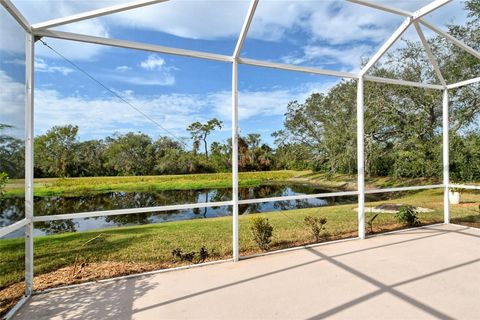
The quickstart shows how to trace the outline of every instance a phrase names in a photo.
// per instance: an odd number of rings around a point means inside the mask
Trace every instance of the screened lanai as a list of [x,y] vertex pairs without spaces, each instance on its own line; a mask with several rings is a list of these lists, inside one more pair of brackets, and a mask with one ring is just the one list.
[[478,0],[393,1],[359,0],[291,1],[270,0],[194,1],[184,0],[95,1],[56,1],[0,0],[0,86],[0,314],[8,319],[85,318],[89,319],[208,318],[476,318],[480,312],[475,302],[479,292],[480,161],[479,44],[480,4]]

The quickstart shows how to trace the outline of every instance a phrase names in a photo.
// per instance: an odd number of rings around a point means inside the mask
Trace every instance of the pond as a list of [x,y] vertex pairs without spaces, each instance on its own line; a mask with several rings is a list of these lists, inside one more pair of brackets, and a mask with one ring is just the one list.
[[[143,191],[139,192],[111,192],[70,197],[55,196],[39,197],[34,197],[34,209],[35,215],[47,215],[121,209],[192,203],[227,201],[231,200],[231,189],[192,190]],[[45,222],[35,224],[35,235],[42,235],[66,232],[84,231],[112,226],[123,226],[193,219],[200,219],[225,216],[231,215],[231,207],[227,206],[160,212],[134,214]],[[357,196],[345,196],[316,199],[308,199],[258,203],[239,206],[239,214],[243,215],[253,213],[316,207],[337,204],[356,203]],[[282,185],[277,184],[243,188],[239,188],[239,199],[248,199],[332,192],[311,185],[299,184]],[[0,227],[21,220],[24,216],[24,197],[10,197],[0,200],[0,207],[2,211],[0,218]],[[21,236],[21,231],[9,235],[12,237]]]

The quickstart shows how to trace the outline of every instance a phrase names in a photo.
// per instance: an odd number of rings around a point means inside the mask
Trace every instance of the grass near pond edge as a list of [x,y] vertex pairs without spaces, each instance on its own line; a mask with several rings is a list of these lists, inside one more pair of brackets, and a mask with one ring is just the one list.
[[[231,173],[221,173],[147,176],[97,177],[59,178],[40,178],[34,180],[34,196],[75,196],[116,191],[194,190],[218,188],[230,188],[232,184]],[[274,183],[306,183],[318,186],[320,188],[336,190],[356,190],[357,175],[328,174],[306,171],[281,170],[279,171],[239,172],[239,187],[249,187]],[[423,185],[441,183],[436,179],[400,179],[392,177],[369,177],[366,181],[367,187],[372,188]],[[24,192],[23,179],[12,179],[6,186],[6,197],[22,196]]]
[[[222,188],[228,188],[232,187],[231,173],[208,173],[204,174],[167,175],[153,176],[132,176],[110,177],[87,177],[65,178],[42,178],[34,180],[34,190],[35,196],[72,196],[117,191],[139,191],[172,190],[192,190]],[[282,171],[246,172],[239,173],[239,185],[242,187],[247,187],[270,183],[271,182],[288,181],[305,173],[301,171],[291,171],[286,170]],[[24,191],[23,180],[9,180],[9,182],[6,186],[6,196],[22,196]]]

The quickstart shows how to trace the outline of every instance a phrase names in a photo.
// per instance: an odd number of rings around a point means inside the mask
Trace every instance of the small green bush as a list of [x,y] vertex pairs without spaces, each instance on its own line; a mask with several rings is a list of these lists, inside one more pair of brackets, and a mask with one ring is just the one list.
[[416,226],[420,224],[420,220],[419,220],[417,211],[412,208],[414,207],[408,206],[401,206],[399,210],[395,217],[398,221],[408,226]]
[[271,243],[271,239],[273,234],[273,225],[272,227],[268,219],[269,218],[259,217],[252,217],[250,220],[250,229],[255,242],[263,251],[267,251],[269,248],[269,244]]
[[327,223],[327,219],[323,217],[319,217],[307,216],[304,219],[305,224],[309,227],[312,234],[315,240],[315,242],[319,242],[321,239],[321,234],[325,229],[325,224]]

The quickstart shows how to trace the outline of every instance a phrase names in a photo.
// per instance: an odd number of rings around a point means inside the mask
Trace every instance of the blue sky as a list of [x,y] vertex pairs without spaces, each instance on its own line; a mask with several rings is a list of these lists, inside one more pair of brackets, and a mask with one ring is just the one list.
[[[224,122],[224,128],[212,136],[212,140],[224,141],[230,136],[231,94],[231,64],[224,63],[50,39],[43,40],[129,101],[167,129],[168,133],[113,96],[41,44],[37,43],[36,69],[35,128],[36,134],[41,134],[54,125],[77,124],[81,140],[105,137],[115,132],[142,131],[154,137],[172,134],[179,138],[189,138],[185,129],[192,121],[205,121],[216,116]],[[400,17],[342,1],[273,1],[261,0],[242,53],[243,57],[354,72],[359,70],[362,59],[370,57],[402,22]],[[66,31],[224,54],[232,53],[248,7],[249,1],[178,1],[173,0],[150,7],[81,22],[58,28]],[[239,110],[241,134],[260,132],[265,142],[272,143],[271,133],[282,127],[283,115],[290,100],[302,101],[313,92],[325,92],[342,79],[300,73],[239,66]],[[23,33],[1,8],[0,81],[5,89],[0,93],[2,114],[0,122],[12,123],[19,129],[22,125],[22,84],[24,80]],[[31,23],[39,22],[120,2],[106,1],[18,0],[13,2]],[[446,23],[460,23],[466,19],[460,1],[454,1],[427,19],[445,29]],[[429,2],[424,0],[410,1],[381,1],[387,4],[414,11]],[[416,35],[410,32],[405,37],[412,40]]]

